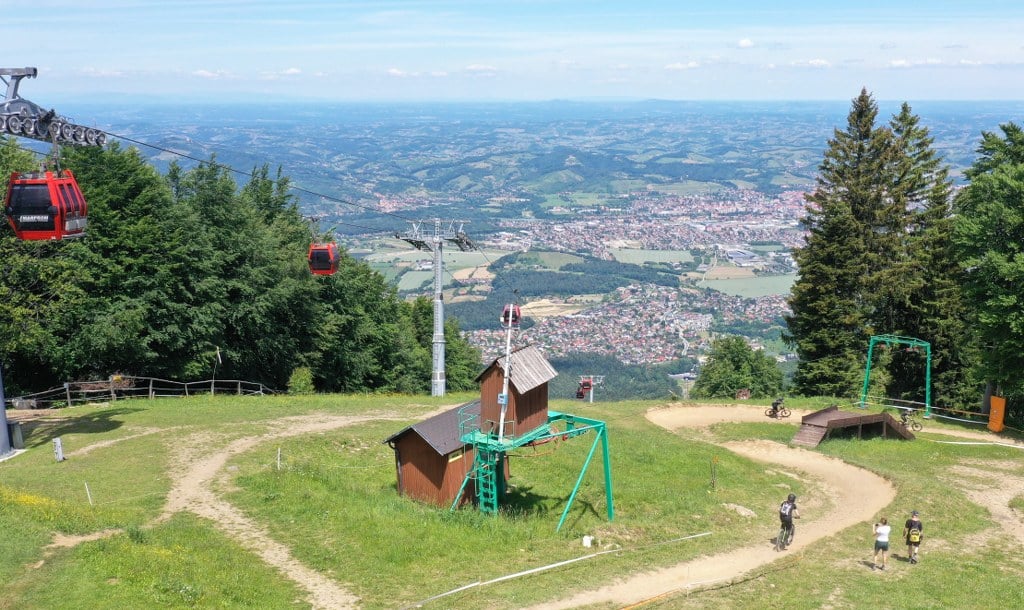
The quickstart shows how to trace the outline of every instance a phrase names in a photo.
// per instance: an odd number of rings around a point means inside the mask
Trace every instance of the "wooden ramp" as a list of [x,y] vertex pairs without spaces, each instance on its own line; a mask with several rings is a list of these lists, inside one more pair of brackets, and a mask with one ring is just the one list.
[[792,444],[814,447],[833,434],[854,436],[859,439],[877,437],[890,438],[915,439],[914,435],[888,413],[866,413],[862,411],[840,411],[838,406],[834,405],[803,417],[801,426],[792,440]]

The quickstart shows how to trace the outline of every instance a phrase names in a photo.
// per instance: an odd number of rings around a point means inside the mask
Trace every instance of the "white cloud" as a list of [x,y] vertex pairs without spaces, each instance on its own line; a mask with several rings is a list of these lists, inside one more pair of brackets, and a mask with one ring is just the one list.
[[798,67],[806,67],[822,69],[831,67],[831,64],[828,60],[817,58],[804,61],[794,61],[791,65]]
[[108,78],[122,77],[126,75],[123,71],[106,69],[100,69],[88,67],[83,69],[81,72],[89,76]]
[[195,76],[206,79],[215,80],[225,78],[229,75],[223,71],[212,71],[201,69],[192,72],[192,75]]
[[387,75],[393,77],[401,78],[409,76],[408,72],[395,68],[389,68],[387,71]]
[[737,41],[737,47],[745,49],[754,47],[754,42],[749,39],[745,38]]
[[927,58],[923,60],[915,60],[899,59],[891,60],[888,64],[890,68],[900,68],[929,67],[941,66],[946,64],[941,59],[932,58]]
[[298,75],[302,73],[301,69],[297,68],[288,68],[283,71],[282,74],[287,76],[292,75]]
[[464,70],[469,73],[474,75],[487,77],[495,76],[498,71],[497,67],[483,64],[472,64],[465,67]]
[[695,61],[690,61],[686,63],[678,62],[666,65],[664,70],[673,71],[681,71],[698,68],[699,67],[699,63]]

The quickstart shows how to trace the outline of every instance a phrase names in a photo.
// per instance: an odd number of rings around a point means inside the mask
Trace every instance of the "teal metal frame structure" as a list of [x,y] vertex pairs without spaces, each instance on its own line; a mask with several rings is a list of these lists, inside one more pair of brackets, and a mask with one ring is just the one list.
[[859,404],[860,408],[866,408],[866,403],[874,348],[877,343],[885,346],[906,345],[914,348],[923,347],[926,352],[925,387],[925,417],[931,417],[930,387],[931,383],[931,347],[929,342],[917,338],[894,335],[877,335],[871,337],[869,341],[864,379]]
[[547,425],[538,427],[519,436],[512,434],[500,434],[496,431],[483,432],[475,415],[460,412],[459,421],[462,443],[474,446],[474,464],[468,472],[449,510],[455,511],[470,481],[476,480],[475,488],[479,508],[482,512],[496,514],[498,510],[498,501],[505,491],[504,463],[506,454],[514,449],[556,438],[566,440],[594,431],[595,438],[555,530],[560,530],[568,515],[599,444],[602,450],[608,520],[614,520],[614,511],[610,456],[607,427],[603,421],[552,411],[548,412]]

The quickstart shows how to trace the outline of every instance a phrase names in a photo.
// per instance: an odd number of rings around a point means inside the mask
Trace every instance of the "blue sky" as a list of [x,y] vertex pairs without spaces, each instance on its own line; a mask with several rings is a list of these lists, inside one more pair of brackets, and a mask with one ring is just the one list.
[[302,0],[271,2],[259,0],[37,0],[15,10],[4,10],[3,67],[37,66],[40,78],[22,83],[21,96],[45,105],[68,99],[117,102],[149,97],[170,101],[274,101],[285,99],[388,101],[599,99],[744,100],[850,100],[865,86],[879,100],[1022,100],[1024,92],[1024,2],[1000,0],[975,2],[921,1],[753,1],[449,0]]

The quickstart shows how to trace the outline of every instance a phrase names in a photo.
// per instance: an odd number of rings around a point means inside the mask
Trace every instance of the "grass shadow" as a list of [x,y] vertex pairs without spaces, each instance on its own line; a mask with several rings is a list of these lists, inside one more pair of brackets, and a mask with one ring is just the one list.
[[103,433],[115,430],[123,425],[123,421],[117,421],[116,417],[144,410],[139,408],[118,407],[120,408],[106,408],[85,414],[76,414],[73,418],[53,420],[33,420],[20,423],[25,441],[26,448],[49,444],[53,439],[69,434]]

